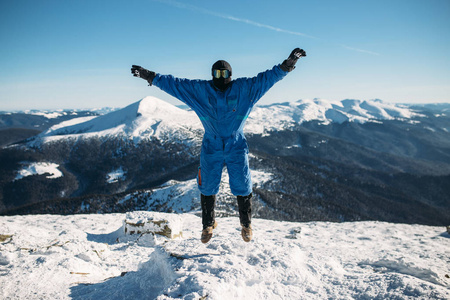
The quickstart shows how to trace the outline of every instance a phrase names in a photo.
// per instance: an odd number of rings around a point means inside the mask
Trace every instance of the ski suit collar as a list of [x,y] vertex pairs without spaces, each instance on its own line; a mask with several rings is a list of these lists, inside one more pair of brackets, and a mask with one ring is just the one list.
[[228,85],[226,89],[224,90],[219,89],[214,83],[213,80],[211,80],[209,81],[210,85],[214,88],[214,90],[221,92],[223,92],[223,93],[230,89],[232,86],[234,82],[234,80],[231,81]]

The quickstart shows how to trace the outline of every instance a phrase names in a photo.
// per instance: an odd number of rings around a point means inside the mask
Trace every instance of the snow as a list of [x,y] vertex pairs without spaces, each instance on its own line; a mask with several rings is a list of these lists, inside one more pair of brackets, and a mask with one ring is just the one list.
[[104,137],[116,136],[131,139],[137,143],[144,139],[153,138],[157,138],[161,140],[175,139],[182,140],[199,138],[202,128],[200,122],[193,112],[186,111],[157,98],[149,96],[122,109],[113,111],[107,114],[84,120],[80,119],[54,126],[38,136],[38,140],[31,143],[35,146],[38,141],[49,142],[70,138],[75,139],[79,138]]
[[63,173],[58,169],[59,165],[55,163],[43,162],[37,162],[33,163],[23,163],[24,165],[22,169],[18,171],[16,176],[14,180],[19,180],[25,177],[35,175],[37,175],[50,174],[45,178],[52,179],[58,178],[63,176]]
[[298,148],[302,148],[301,144],[296,144],[289,146],[285,146],[285,148],[289,149]]
[[61,111],[63,110],[51,111],[41,111],[31,110],[27,110],[23,112],[26,114],[41,116],[46,117],[44,118],[50,119],[57,118],[62,116],[67,115],[67,112]]
[[122,180],[126,179],[125,172],[122,167],[119,168],[107,174],[106,179],[107,183],[114,183],[120,181],[118,180]]
[[25,110],[15,110],[7,112],[0,111],[0,113],[5,114],[24,114],[35,115],[44,117],[48,119],[52,119],[61,117],[69,115],[77,115],[81,112],[89,111],[94,113],[98,115],[101,115],[109,113],[118,109],[113,107],[105,107],[101,108],[93,108],[71,109],[62,109],[44,110],[31,109]]
[[421,116],[409,108],[401,105],[385,103],[380,100],[354,100],[348,99],[340,101],[334,101],[323,99],[303,99],[295,102],[267,105],[269,106],[256,106],[248,119],[245,129],[246,132],[256,134],[264,134],[271,131],[276,131],[282,128],[287,129],[291,128],[297,124],[310,121],[318,121],[324,124],[334,123],[353,122],[363,123],[370,122],[378,122],[383,120],[406,119],[411,119],[412,117]]
[[[197,179],[196,178],[185,181],[170,180],[158,188],[151,191],[145,191],[146,204],[143,209],[147,209],[157,207],[166,211],[170,209],[171,211],[176,213],[191,212],[200,212],[201,208],[198,200],[199,196],[199,192],[197,186]],[[252,170],[251,171],[252,182],[254,187],[258,187],[262,186],[273,179],[273,174],[260,170]],[[226,168],[222,172],[220,187],[218,195],[227,196],[235,201],[235,197],[232,195],[229,184],[229,177]],[[216,208],[216,213],[223,213],[230,214],[228,206],[223,207],[219,204]],[[122,204],[137,196],[134,192],[133,194],[127,195],[118,202]]]
[[125,234],[146,234],[151,233],[154,235],[158,234],[172,239],[182,236],[183,224],[182,220],[181,215],[176,214],[162,213],[158,213],[146,211],[138,211],[134,212],[130,212],[126,213],[126,217],[123,224],[123,230]]
[[258,170],[251,170],[251,177],[253,186],[256,187],[262,186],[266,183],[272,180],[274,176],[272,173]]
[[197,183],[196,179],[185,181],[181,181],[171,180],[167,182],[161,187],[154,190],[147,202],[147,207],[154,207],[154,205],[161,205],[165,207],[170,208],[175,212],[179,213],[183,212],[196,210],[200,209],[198,201],[199,193],[197,187]]
[[[172,240],[162,236],[149,234],[125,235],[123,225],[127,214],[85,215],[58,216],[54,215],[0,216],[1,239],[0,248],[0,299],[200,299],[295,299],[450,299],[449,263],[450,236],[443,227],[367,222],[332,223],[324,222],[295,223],[253,219],[254,240],[248,244],[241,240],[238,217],[218,218],[218,226],[211,241],[205,245],[200,242],[201,219],[192,213],[174,215],[172,221],[183,228],[183,236]],[[140,216],[144,212],[132,212],[127,215],[132,219]],[[150,213],[164,219],[168,214]]]
[[[182,109],[157,98],[149,96],[124,108],[96,117],[90,117],[78,118],[57,124],[38,136],[36,140],[29,143],[33,146],[38,146],[40,142],[50,142],[68,138],[72,139],[98,137],[120,137],[132,140],[137,143],[143,140],[155,138],[163,141],[170,140],[176,140],[188,142],[200,142],[203,131],[202,125],[195,113],[191,110]],[[317,121],[323,124],[350,122],[364,123],[398,119],[412,122],[411,118],[421,116],[405,105],[385,103],[380,100],[354,100],[348,99],[340,101],[332,101],[324,99],[303,99],[295,102],[278,103],[265,106],[256,106],[249,116],[244,132],[254,134],[267,134],[271,131],[290,129],[298,124],[310,121]]]
[[55,125],[54,125],[47,130],[47,134],[58,130],[58,129],[66,127],[71,126],[89,121],[97,117],[98,116],[89,116],[85,117],[80,117],[64,121]]

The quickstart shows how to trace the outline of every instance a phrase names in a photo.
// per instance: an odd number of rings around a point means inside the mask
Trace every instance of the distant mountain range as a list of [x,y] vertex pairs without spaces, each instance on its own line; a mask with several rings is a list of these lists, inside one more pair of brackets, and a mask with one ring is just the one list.
[[[385,103],[380,100],[365,101],[355,100],[331,101],[315,99],[255,107],[248,119],[245,129],[251,152],[251,167],[255,174],[267,174],[254,181],[256,214],[262,217],[286,220],[380,220],[398,222],[433,224],[449,223],[450,202],[446,199],[450,188],[450,104],[400,105]],[[18,113],[0,114],[0,124],[5,137],[0,155],[0,213],[24,213],[115,212],[137,209],[168,211],[184,211],[198,207],[195,177],[203,130],[200,122],[193,111],[177,107],[154,97],[147,97],[124,108],[108,110]],[[219,203],[223,214],[234,214],[235,200],[225,186],[222,190]],[[164,204],[158,195],[162,185],[178,191],[169,193],[170,200]],[[192,200],[188,206],[178,206],[183,193]]]
[[[0,113],[0,129],[34,129],[44,131],[36,140],[40,139],[45,142],[61,138],[87,138],[95,136],[118,136],[140,140],[151,137],[164,138],[161,134],[170,139],[176,131],[181,130],[188,134],[194,131],[202,131],[201,123],[192,111],[177,107],[154,97],[147,97],[122,109],[106,108],[89,110],[25,111]],[[290,129],[302,123],[314,121],[323,125],[353,122],[362,124],[367,122],[378,123],[388,120],[397,120],[409,123],[417,122],[428,117],[430,113],[448,113],[450,109],[450,104],[445,103],[437,104],[411,105],[405,104],[401,105],[385,103],[378,99],[366,101],[348,99],[340,101],[330,101],[322,99],[306,100],[294,102],[277,103],[263,106],[256,106],[250,115],[245,128],[245,132],[251,134],[262,134],[266,132]],[[450,124],[438,130],[450,131]]]
[[[201,123],[192,111],[182,109],[154,97],[147,97],[122,109],[105,113],[98,117],[98,110],[91,113],[87,112],[51,112],[41,113],[35,112],[30,116],[41,116],[50,119],[58,119],[58,123],[39,136],[44,142],[62,138],[87,138],[95,136],[118,136],[138,140],[154,137],[159,139],[170,138],[180,130],[182,134],[190,135],[191,132],[202,131]],[[245,129],[246,133],[253,134],[290,129],[305,122],[315,121],[325,125],[332,123],[357,122],[355,123],[379,122],[387,120],[396,120],[411,122],[415,119],[427,116],[420,113],[420,106],[412,107],[405,105],[397,105],[385,103],[380,100],[364,101],[354,100],[331,101],[320,99],[300,100],[296,102],[279,103],[263,106],[256,106],[249,117]],[[423,108],[431,107],[444,112],[450,109],[450,105],[441,104],[440,106],[434,105],[423,106]],[[67,118],[71,115],[70,121],[61,122],[61,118]],[[450,130],[450,128],[441,128],[445,130]]]
[[91,116],[97,116],[111,111],[113,109],[95,109],[93,110],[68,110],[46,111],[34,111],[0,112],[0,147],[19,142],[30,137],[34,136],[56,124],[75,118]]

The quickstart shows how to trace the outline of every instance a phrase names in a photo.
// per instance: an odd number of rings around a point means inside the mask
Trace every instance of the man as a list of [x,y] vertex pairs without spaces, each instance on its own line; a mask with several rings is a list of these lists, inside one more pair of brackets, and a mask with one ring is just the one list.
[[202,219],[203,228],[201,239],[202,243],[207,243],[213,235],[213,229],[217,226],[214,209],[224,164],[228,170],[231,191],[237,198],[240,221],[242,227],[241,234],[244,241],[249,242],[252,238],[251,216],[252,198],[252,186],[248,161],[248,147],[243,132],[245,121],[256,102],[277,82],[293,70],[298,59],[306,54],[304,50],[296,47],[284,62],[275,66],[270,70],[263,72],[252,78],[240,78],[232,80],[232,69],[229,63],[223,60],[217,61],[212,67],[212,80],[192,80],[176,78],[170,75],[162,75],[135,65],[131,69],[132,75],[146,80],[150,86],[154,85],[188,105],[199,117],[205,129],[202,145],[197,180],[201,195]]

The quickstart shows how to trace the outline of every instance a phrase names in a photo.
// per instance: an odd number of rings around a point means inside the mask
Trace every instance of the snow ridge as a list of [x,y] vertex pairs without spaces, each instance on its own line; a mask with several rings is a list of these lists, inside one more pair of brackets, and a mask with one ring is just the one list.
[[[162,140],[184,140],[201,139],[203,128],[196,114],[192,111],[182,109],[157,98],[149,96],[124,108],[96,117],[77,118],[55,125],[39,136],[33,143],[46,142],[67,138],[114,137],[120,137],[130,139],[138,143],[143,140],[154,138]],[[397,119],[407,121],[415,117],[424,117],[406,106],[385,103],[380,100],[353,100],[331,101],[323,99],[307,99],[294,102],[272,104],[267,106],[256,106],[250,115],[244,130],[251,134],[262,134],[266,132],[289,129],[298,124],[310,121],[317,121],[325,125],[332,123],[355,122],[361,123],[370,122],[378,122]]]
[[422,116],[406,106],[385,103],[378,99],[365,101],[348,99],[340,101],[333,101],[317,98],[312,100],[308,99],[265,106],[256,106],[250,115],[246,127],[246,131],[250,133],[259,134],[269,131],[275,131],[281,129],[287,129],[304,122],[313,121],[318,121],[325,125],[332,123],[355,122],[359,123],[374,122],[379,122],[385,120],[391,120],[398,119],[406,121],[417,116]]
[[201,130],[201,123],[193,114],[159,99],[154,97],[147,97],[122,109],[108,113],[108,114],[88,119],[79,119],[71,120],[62,124],[55,125],[38,137],[45,142],[54,141],[63,138],[117,137],[122,137],[130,139],[136,142],[153,137],[164,140],[173,139],[192,139],[196,138]]

